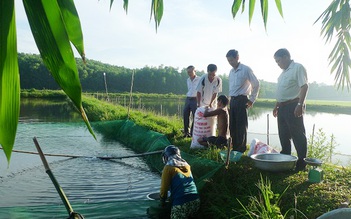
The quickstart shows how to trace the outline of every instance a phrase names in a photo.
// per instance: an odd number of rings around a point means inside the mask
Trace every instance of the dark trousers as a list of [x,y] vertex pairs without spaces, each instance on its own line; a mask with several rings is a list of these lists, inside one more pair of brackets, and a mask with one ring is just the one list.
[[291,155],[291,140],[293,141],[297,153],[298,159],[297,165],[302,165],[305,163],[303,159],[306,158],[307,152],[307,141],[304,124],[303,120],[303,116],[299,117],[294,117],[294,112],[297,102],[296,102],[285,105],[279,107],[277,119],[278,123],[278,131],[281,145],[282,149],[281,153]]
[[247,107],[246,105],[249,99],[245,96],[239,96],[237,97],[231,97],[230,104],[230,110],[229,123],[230,135],[232,139],[233,150],[241,152],[245,152],[246,150],[247,137],[248,121]]
[[[184,134],[188,134],[190,133],[192,135],[193,131],[193,119],[190,125],[190,113],[192,114],[192,118],[194,119],[195,112],[197,108],[197,102],[196,98],[186,98],[186,99],[183,111],[184,132]],[[191,126],[190,131],[190,132],[189,131],[189,125]]]

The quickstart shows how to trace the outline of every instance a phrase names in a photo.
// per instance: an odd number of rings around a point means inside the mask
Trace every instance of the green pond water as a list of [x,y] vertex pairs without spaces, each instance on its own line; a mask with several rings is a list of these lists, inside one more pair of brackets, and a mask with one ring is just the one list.
[[[147,199],[146,195],[151,192],[158,191],[160,183],[160,176],[152,172],[141,157],[110,160],[104,160],[95,158],[101,156],[122,156],[136,154],[118,142],[105,139],[101,134],[97,133],[97,142],[88,132],[85,125],[74,113],[67,112],[68,104],[55,102],[55,106],[45,103],[44,105],[32,102],[21,105],[21,116],[14,148],[16,150],[31,152],[37,152],[33,142],[33,137],[37,137],[39,143],[44,153],[49,154],[81,155],[85,158],[70,158],[51,156],[46,156],[51,170],[63,189],[75,211],[82,214],[86,218],[147,218],[146,209],[154,203]],[[0,157],[0,218],[67,218],[68,214],[53,184],[48,176],[38,155],[13,152],[9,167],[2,151]]]

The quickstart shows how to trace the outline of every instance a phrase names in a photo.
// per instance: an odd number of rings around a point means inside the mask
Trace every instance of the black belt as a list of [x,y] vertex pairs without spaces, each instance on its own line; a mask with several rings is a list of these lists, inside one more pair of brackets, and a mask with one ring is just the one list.
[[231,99],[234,100],[239,100],[240,99],[247,98],[247,96],[245,95],[239,95],[237,96],[231,96]]
[[297,98],[283,102],[279,102],[277,106],[281,107],[287,105],[291,103],[294,103],[299,101],[299,98]]
[[192,100],[196,100],[198,98],[194,97],[187,97],[187,99]]

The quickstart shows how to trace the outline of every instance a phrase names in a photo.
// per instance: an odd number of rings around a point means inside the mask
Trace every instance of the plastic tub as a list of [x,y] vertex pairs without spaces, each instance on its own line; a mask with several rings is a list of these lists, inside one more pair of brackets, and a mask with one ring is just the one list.
[[297,159],[297,157],[295,156],[283,154],[275,153],[266,153],[264,154],[257,154],[251,155],[251,157],[254,161],[255,166],[260,169],[263,170],[274,172],[278,172],[291,170],[295,167]]

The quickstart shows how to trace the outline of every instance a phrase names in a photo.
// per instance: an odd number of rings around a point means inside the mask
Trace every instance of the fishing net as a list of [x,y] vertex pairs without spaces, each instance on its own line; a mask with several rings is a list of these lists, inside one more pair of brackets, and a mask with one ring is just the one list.
[[[162,150],[166,147],[171,144],[165,135],[137,125],[133,122],[129,120],[117,120],[113,121],[96,122],[92,124],[94,130],[102,134],[106,138],[115,140],[123,143],[124,145],[138,153],[142,153]],[[214,161],[199,157],[188,154],[189,153],[182,152],[182,157],[190,164],[192,171],[198,190],[202,189],[208,179],[212,177],[223,165],[223,163],[219,163]],[[145,156],[147,164],[154,170],[161,172],[164,166],[160,157],[160,154]]]
[[[147,209],[155,202],[150,200],[123,200],[125,201],[120,201],[97,203],[79,203],[71,202],[73,208],[79,210],[79,213],[87,219],[91,218],[96,219],[126,219],[130,218],[137,219],[148,218],[147,213],[146,215]],[[28,206],[6,207],[0,207],[0,212],[1,218],[12,219],[46,219],[50,218],[55,219],[64,219],[69,218],[66,209],[62,205],[56,204],[58,205],[42,205]]]

